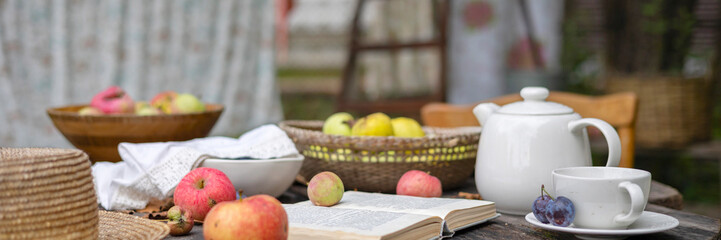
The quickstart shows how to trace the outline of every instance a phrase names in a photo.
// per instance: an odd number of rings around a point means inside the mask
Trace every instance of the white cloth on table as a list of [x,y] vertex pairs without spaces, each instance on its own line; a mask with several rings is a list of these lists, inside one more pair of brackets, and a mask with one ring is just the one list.
[[212,137],[200,138],[187,141],[143,143],[122,143],[117,147],[123,161],[117,163],[103,162],[95,163],[92,167],[96,192],[98,196],[98,202],[107,210],[133,209],[143,209],[151,199],[155,198],[159,199],[169,197],[182,178],[193,169],[197,167],[207,158],[220,158],[237,159],[241,161],[251,159],[266,159],[290,156],[299,153],[292,141],[281,129],[274,125],[263,125],[244,134],[238,138],[220,137]]

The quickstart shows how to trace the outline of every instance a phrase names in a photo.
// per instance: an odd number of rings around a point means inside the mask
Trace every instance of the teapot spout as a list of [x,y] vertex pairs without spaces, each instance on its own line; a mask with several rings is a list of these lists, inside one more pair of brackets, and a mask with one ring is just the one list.
[[482,103],[473,108],[473,112],[476,117],[482,127],[484,124],[491,115],[501,107],[496,104],[492,103]]

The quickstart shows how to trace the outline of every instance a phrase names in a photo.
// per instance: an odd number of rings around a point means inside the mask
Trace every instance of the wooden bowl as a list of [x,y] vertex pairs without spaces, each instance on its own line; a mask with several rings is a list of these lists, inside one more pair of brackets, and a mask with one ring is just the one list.
[[201,113],[179,114],[164,114],[148,116],[140,116],[132,114],[100,115],[79,115],[77,111],[88,105],[75,105],[48,109],[47,113],[58,130],[76,147],[84,151],[89,155],[92,162],[104,161],[115,162],[121,161],[117,148],[119,143],[123,142],[138,143],[150,142],[183,141],[207,136],[220,116],[224,108],[219,104],[206,104],[206,111]]

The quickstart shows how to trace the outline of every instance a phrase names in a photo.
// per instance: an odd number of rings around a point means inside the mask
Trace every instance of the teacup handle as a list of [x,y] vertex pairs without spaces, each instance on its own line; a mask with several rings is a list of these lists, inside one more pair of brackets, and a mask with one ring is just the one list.
[[624,215],[620,214],[614,217],[614,222],[621,225],[629,225],[638,219],[641,215],[645,208],[645,204],[643,192],[640,187],[636,184],[632,183],[628,181],[623,181],[618,186],[619,189],[625,189],[629,193],[631,201],[631,208],[628,214]]
[[571,121],[568,123],[568,127],[571,132],[579,131],[583,129],[588,126],[593,126],[599,129],[602,133],[607,141],[609,154],[606,166],[609,167],[616,167],[619,165],[621,154],[621,150],[620,138],[618,134],[612,126],[606,122],[602,120],[594,118],[584,118],[577,120]]

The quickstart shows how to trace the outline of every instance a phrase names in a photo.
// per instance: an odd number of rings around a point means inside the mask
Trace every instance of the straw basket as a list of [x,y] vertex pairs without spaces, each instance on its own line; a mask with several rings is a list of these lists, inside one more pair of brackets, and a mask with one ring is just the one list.
[[207,136],[220,116],[223,110],[223,106],[218,104],[206,104],[206,112],[183,114],[164,114],[148,116],[141,116],[130,114],[104,115],[79,115],[77,111],[86,106],[80,105],[47,109],[48,114],[56,127],[74,146],[86,152],[93,162],[104,161],[117,162],[121,160],[117,148],[118,144],[122,142],[140,143],[147,142],[183,141]]
[[341,136],[325,134],[321,132],[323,121],[282,121],[279,125],[295,143],[297,148],[306,158],[299,174],[304,180],[308,180],[318,173],[324,171],[331,171],[337,174],[343,181],[345,188],[373,192],[395,192],[396,183],[404,173],[410,170],[417,170],[426,171],[440,179],[445,190],[461,186],[469,177],[474,169],[478,143],[481,131],[479,127],[447,128],[439,128],[423,127],[427,137],[417,138]]
[[97,203],[90,166],[87,155],[80,150],[62,149],[4,148],[0,148],[0,197],[0,239],[96,239],[98,235],[98,214]]
[[0,148],[0,222],[0,239],[120,239],[127,240],[162,239],[170,232],[166,224],[118,213],[99,211],[88,157],[84,152],[74,149],[28,148]]
[[615,76],[608,79],[608,92],[634,91],[639,97],[639,107],[636,128],[636,143],[639,147],[648,148],[670,148],[675,149],[682,148],[693,142],[704,141],[710,138],[711,103],[710,90],[710,81],[706,78],[654,77],[630,76]]

